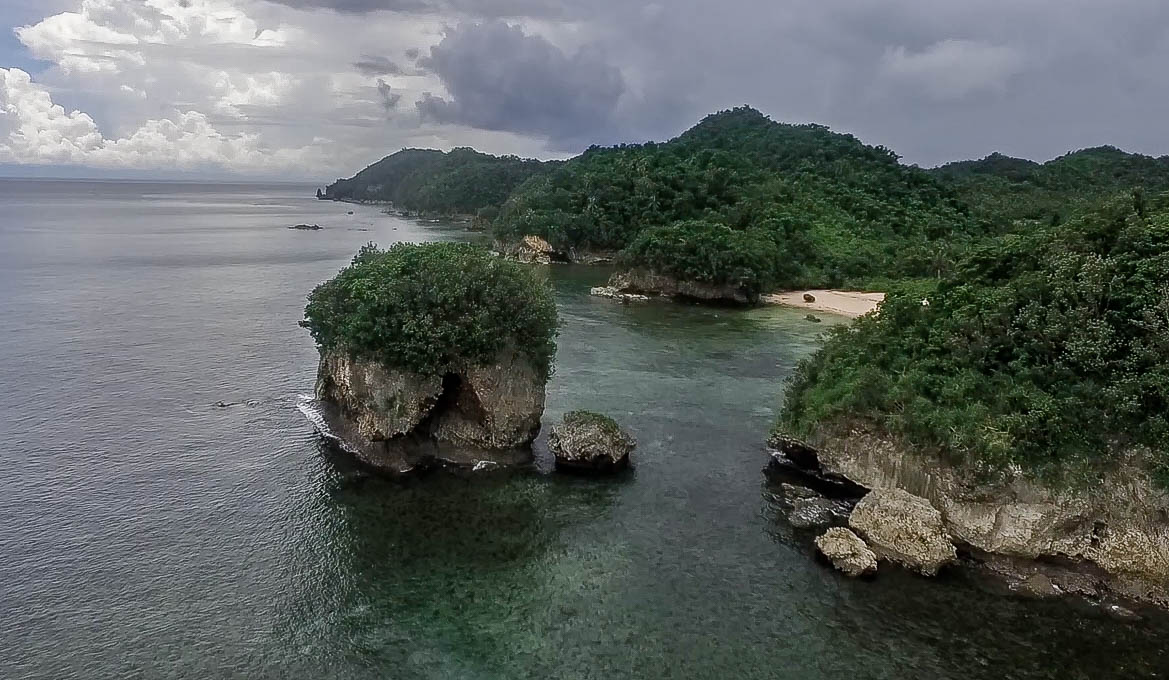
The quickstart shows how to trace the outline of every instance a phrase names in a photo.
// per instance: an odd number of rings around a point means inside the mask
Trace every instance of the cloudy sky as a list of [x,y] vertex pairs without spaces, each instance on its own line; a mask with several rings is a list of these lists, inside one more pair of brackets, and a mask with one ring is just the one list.
[[472,146],[485,151],[548,158],[572,155],[590,144],[670,138],[710,112],[748,102],[781,122],[819,122],[896,150],[908,162],[928,165],[1000,151],[1043,161],[1073,149],[1104,144],[1155,155],[1169,154],[1169,7],[1165,0],[441,0],[0,0],[0,174],[67,174],[87,176],[231,176],[324,180],[346,175],[398,148]]

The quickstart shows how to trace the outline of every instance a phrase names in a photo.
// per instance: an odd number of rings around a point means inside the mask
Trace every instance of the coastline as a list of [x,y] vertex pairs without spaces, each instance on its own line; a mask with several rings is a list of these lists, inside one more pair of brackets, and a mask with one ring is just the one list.
[[[876,310],[885,297],[885,293],[819,289],[780,292],[761,296],[760,301],[765,304],[786,306],[804,310],[835,314],[850,318],[855,318]],[[814,298],[814,302],[805,302],[804,294],[811,294]]]

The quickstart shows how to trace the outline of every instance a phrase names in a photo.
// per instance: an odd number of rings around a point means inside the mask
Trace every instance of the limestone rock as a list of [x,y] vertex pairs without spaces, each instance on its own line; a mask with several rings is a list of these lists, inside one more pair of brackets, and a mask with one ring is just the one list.
[[590,289],[590,294],[594,296],[609,298],[624,303],[646,301],[650,299],[649,296],[633,293],[624,293],[612,286],[602,286],[600,287],[594,287]]
[[878,566],[876,554],[854,532],[842,527],[832,527],[814,541],[820,552],[828,558],[837,569],[852,577],[857,577],[875,573]]
[[830,499],[812,489],[794,484],[780,483],[780,501],[787,510],[786,515],[789,523],[797,529],[826,528],[835,523],[843,523],[847,521],[851,505],[846,501]]
[[952,542],[977,555],[980,561],[1003,559],[1017,563],[1019,567],[997,570],[1026,578],[1033,572],[1036,559],[1053,558],[1074,566],[1053,581],[1064,592],[1099,598],[1105,592],[1169,608],[1169,493],[1151,481],[1137,454],[1115,465],[1090,488],[1050,486],[1011,472],[989,480],[973,481],[971,473],[864,427],[818,433],[805,443],[777,436],[770,442],[778,451],[771,462],[799,460],[802,471],[819,479],[831,475],[871,489],[900,489],[925,498],[941,512],[945,528]]
[[956,559],[956,551],[944,526],[941,513],[926,500],[900,489],[875,489],[863,498],[855,507],[849,521],[850,527],[863,535],[879,557],[896,562],[925,575],[935,575],[940,568]]
[[562,423],[553,427],[549,435],[549,447],[555,457],[557,467],[562,469],[593,472],[612,472],[628,466],[630,456],[636,445],[634,438],[623,430],[611,419],[605,416],[585,411],[575,411],[566,414]]
[[543,238],[533,235],[524,236],[515,251],[515,258],[522,262],[534,264],[550,264],[555,254],[553,247]]
[[466,367],[442,376],[391,370],[374,361],[356,360],[343,353],[331,352],[322,356],[315,390],[331,435],[366,463],[391,472],[405,472],[437,460],[471,467],[485,460],[498,464],[524,463],[532,457],[529,446],[538,433],[545,400],[545,382],[536,367],[519,353],[509,350],[500,353],[490,365]]

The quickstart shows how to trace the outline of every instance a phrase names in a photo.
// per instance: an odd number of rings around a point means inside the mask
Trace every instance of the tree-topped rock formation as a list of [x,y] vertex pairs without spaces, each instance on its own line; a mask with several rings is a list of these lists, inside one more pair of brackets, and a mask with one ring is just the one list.
[[316,392],[331,433],[366,462],[397,473],[438,460],[462,464],[522,462],[530,458],[530,443],[538,433],[555,346],[556,313],[550,290],[521,265],[497,258],[481,248],[462,244],[397,245],[385,251],[367,245],[339,275],[317,287],[310,296],[302,325],[311,331],[321,353]]

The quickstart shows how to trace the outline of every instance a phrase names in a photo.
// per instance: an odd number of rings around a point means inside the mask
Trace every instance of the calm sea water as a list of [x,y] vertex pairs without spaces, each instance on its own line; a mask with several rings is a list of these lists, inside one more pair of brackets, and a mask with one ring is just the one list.
[[[992,593],[956,576],[929,581],[890,571],[871,583],[849,581],[812,560],[808,539],[783,524],[762,476],[764,440],[785,378],[822,331],[791,310],[708,310],[667,304],[619,305],[586,295],[606,273],[569,267],[550,270],[564,324],[545,422],[572,408],[603,409],[627,425],[640,441],[633,473],[613,480],[583,480],[526,472],[469,476],[439,473],[401,483],[370,476],[324,445],[296,405],[312,390],[317,352],[298,323],[307,291],[344,265],[362,243],[467,238],[459,228],[398,220],[371,208],[314,201],[310,187],[0,181],[0,677],[9,678],[1068,678],[1165,677],[1169,670],[1169,625],[1161,616],[1134,623]],[[286,230],[300,221],[323,225],[319,233]]]

